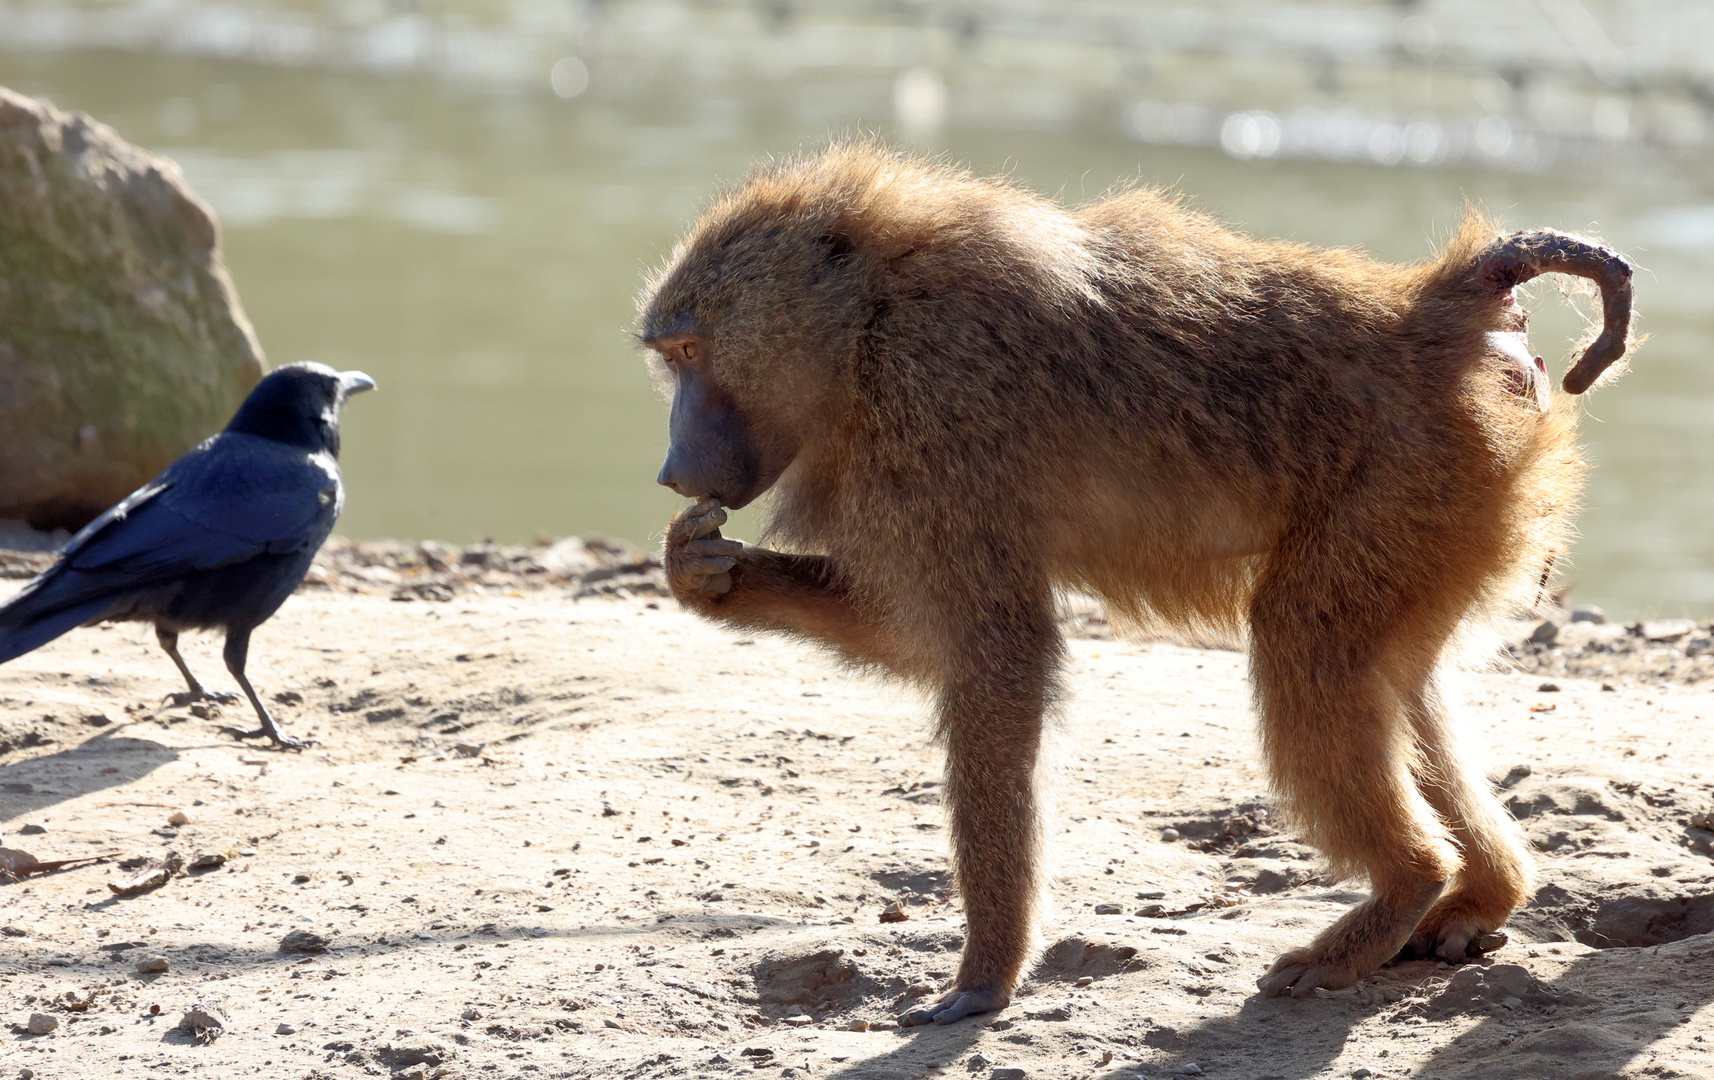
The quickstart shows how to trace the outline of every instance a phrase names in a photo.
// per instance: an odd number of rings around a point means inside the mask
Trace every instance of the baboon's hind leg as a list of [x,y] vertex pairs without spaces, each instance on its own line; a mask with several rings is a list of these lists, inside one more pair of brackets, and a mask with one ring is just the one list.
[[1266,995],[1308,996],[1316,989],[1348,987],[1396,956],[1457,870],[1457,855],[1435,813],[1419,791],[1411,770],[1413,736],[1401,701],[1384,672],[1386,642],[1397,627],[1389,621],[1404,604],[1388,601],[1385,574],[1364,570],[1362,553],[1318,551],[1304,554],[1273,570],[1252,604],[1252,660],[1264,744],[1275,786],[1287,797],[1309,837],[1344,872],[1362,871],[1369,877],[1374,893],[1306,946],[1283,954],[1257,984]]
[[1496,934],[1509,916],[1530,895],[1530,861],[1521,833],[1490,788],[1479,767],[1460,743],[1436,685],[1430,681],[1404,691],[1405,706],[1418,746],[1417,784],[1424,797],[1451,829],[1454,841],[1462,848],[1463,866],[1452,888],[1429,911],[1405,948],[1408,955],[1458,963],[1504,945],[1504,936]]

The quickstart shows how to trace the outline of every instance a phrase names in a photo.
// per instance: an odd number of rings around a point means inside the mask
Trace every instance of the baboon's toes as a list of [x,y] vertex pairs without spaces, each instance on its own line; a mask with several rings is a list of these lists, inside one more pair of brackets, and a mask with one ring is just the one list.
[[1450,964],[1459,964],[1482,957],[1505,946],[1510,939],[1503,930],[1486,929],[1495,920],[1458,909],[1463,905],[1452,905],[1444,912],[1431,912],[1399,954],[1399,959],[1438,959]]
[[1351,986],[1365,973],[1356,971],[1345,965],[1332,963],[1315,955],[1308,950],[1297,950],[1280,958],[1269,972],[1256,982],[1264,996],[1277,997],[1289,992],[1292,997],[1299,998],[1310,996],[1316,988],[1334,990]]
[[946,1025],[976,1014],[998,1011],[1009,1005],[1009,995],[993,987],[980,987],[966,990],[956,989],[930,1005],[910,1010],[898,1017],[898,1023],[903,1027],[933,1024]]

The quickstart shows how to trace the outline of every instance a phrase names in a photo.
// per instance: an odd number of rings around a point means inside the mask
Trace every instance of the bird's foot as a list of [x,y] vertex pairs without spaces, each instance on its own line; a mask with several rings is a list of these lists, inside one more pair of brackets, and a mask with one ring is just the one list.
[[221,726],[218,730],[235,738],[242,740],[257,738],[268,738],[280,749],[301,751],[318,744],[313,740],[298,739],[277,731],[271,731],[265,728],[246,730],[228,726]]
[[238,695],[224,692],[212,692],[204,690],[187,692],[179,692],[168,694],[164,701],[174,707],[183,707],[201,701],[208,701],[223,705],[235,703],[239,700]]

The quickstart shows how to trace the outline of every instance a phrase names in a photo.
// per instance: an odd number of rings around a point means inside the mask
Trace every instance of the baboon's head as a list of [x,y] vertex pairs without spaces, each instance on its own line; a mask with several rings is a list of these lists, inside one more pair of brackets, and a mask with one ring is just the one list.
[[671,444],[658,481],[689,498],[717,497],[725,507],[740,508],[770,488],[805,447],[843,417],[859,337],[873,315],[872,271],[887,252],[876,242],[865,206],[874,199],[875,170],[890,158],[871,152],[842,154],[835,151],[761,172],[708,208],[645,288],[639,304],[640,338],[658,354],[672,394]]

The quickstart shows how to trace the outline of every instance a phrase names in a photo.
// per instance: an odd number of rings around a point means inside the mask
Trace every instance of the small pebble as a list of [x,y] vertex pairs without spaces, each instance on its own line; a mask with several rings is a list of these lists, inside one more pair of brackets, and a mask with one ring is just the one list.
[[47,830],[42,826],[38,824],[25,824],[19,831],[21,835],[39,835],[44,834]]
[[1351,1076],[1356,1080],[1363,1080],[1374,1075],[1367,1067],[1358,1067],[1352,1071]]
[[1543,682],[1538,687],[1538,692],[1560,692],[1561,688],[1559,684],[1552,682]]
[[190,820],[189,816],[182,810],[175,810],[167,819],[169,824],[176,827],[181,827],[188,824]]
[[933,993],[934,988],[930,985],[926,983],[916,983],[907,987],[905,991],[905,996],[915,998],[926,996]]
[[186,1008],[177,1026],[182,1030],[197,1033],[206,1040],[225,1028],[228,1020],[223,997],[211,996],[194,1002]]
[[1199,1076],[1203,1075],[1203,1071],[1199,1064],[1193,1062],[1189,1062],[1182,1066],[1179,1071],[1182,1075],[1193,1076]]
[[292,1025],[288,1023],[280,1023],[277,1027],[275,1033],[278,1035],[290,1035],[296,1033],[296,1028]]
[[309,930],[299,929],[290,932],[282,938],[278,948],[283,952],[304,953],[324,952],[328,946],[328,938]]
[[807,1026],[812,1023],[812,1018],[804,1014],[785,1017],[782,1022],[787,1025],[800,1027]]
[[1162,830],[1160,836],[1161,840],[1167,842],[1175,841],[1180,838],[1180,832],[1175,828],[1168,827]]
[[170,968],[170,962],[165,956],[151,955],[138,960],[135,965],[135,970],[139,973],[146,974],[167,972]]
[[461,1014],[461,1018],[468,1021],[474,1021],[480,1019],[482,1014],[475,1007],[467,1007]]
[[1076,980],[1075,985],[1079,987],[1086,987],[1092,985],[1094,981],[1093,976],[1082,976]]
[[870,1024],[868,1020],[856,1019],[849,1022],[843,1026],[843,1030],[858,1032],[870,1030]]
[[1098,915],[1116,915],[1124,913],[1121,905],[1114,903],[1100,903],[1095,906],[1094,913]]
[[229,860],[229,855],[227,851],[217,851],[213,852],[199,852],[195,854],[187,868],[194,871],[205,871],[218,868],[226,864]]
[[52,1032],[58,1028],[59,1024],[58,1019],[48,1013],[33,1012],[28,1019],[26,1026],[29,1032],[40,1035]]
[[996,1067],[990,1074],[990,1080],[1026,1080],[1027,1074],[1024,1069],[1016,1067]]
[[1140,890],[1136,895],[1136,899],[1149,900],[1155,900],[1164,899],[1167,894],[1164,889],[1154,888]]

